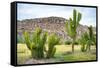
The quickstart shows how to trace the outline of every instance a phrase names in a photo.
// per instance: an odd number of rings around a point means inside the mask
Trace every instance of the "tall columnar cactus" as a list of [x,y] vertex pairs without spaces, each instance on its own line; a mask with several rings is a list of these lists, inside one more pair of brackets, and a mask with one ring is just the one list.
[[73,39],[72,46],[72,52],[74,52],[74,43],[76,39],[77,31],[76,30],[78,26],[82,16],[81,13],[77,12],[74,8],[73,13],[73,19],[71,18],[69,18],[69,21],[66,21],[65,27],[68,35]]
[[48,41],[48,48],[46,52],[46,58],[50,58],[55,56],[54,55],[56,51],[56,47],[55,47],[58,43],[59,45],[60,38],[58,38],[55,34],[51,34],[48,38],[47,43]]
[[24,32],[24,34],[25,42],[28,48],[31,52],[33,58],[37,59],[44,58],[44,46],[46,42],[47,35],[46,32],[42,33],[42,30],[39,28],[38,27],[35,31],[35,33],[34,31],[31,37],[30,36],[28,32]]

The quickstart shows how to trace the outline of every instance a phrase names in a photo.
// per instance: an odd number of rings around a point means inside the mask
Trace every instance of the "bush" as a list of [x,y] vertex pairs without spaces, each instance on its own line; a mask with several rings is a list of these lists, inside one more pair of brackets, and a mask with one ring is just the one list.
[[71,43],[71,41],[65,41],[65,45],[70,45]]
[[75,41],[74,44],[77,45],[80,43],[77,41]]

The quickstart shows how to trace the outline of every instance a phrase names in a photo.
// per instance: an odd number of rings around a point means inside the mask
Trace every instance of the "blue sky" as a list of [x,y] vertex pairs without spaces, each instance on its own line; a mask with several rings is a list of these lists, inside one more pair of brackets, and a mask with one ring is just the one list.
[[79,12],[82,13],[82,18],[80,22],[80,24],[87,25],[88,26],[93,25],[91,26],[96,26],[96,8],[81,7],[77,7],[67,6],[59,6],[45,5],[30,4],[28,4],[18,3],[17,6],[17,20],[30,19],[44,17],[48,17],[53,16],[62,17],[68,19],[73,16],[73,9],[75,9]]

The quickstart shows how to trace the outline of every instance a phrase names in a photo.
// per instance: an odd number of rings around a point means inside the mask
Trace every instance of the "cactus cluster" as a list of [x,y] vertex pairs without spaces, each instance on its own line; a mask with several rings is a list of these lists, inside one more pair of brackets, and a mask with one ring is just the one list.
[[28,32],[24,32],[24,34],[25,42],[28,48],[31,52],[33,58],[39,59],[44,57],[44,48],[46,41],[47,36],[46,32],[42,33],[42,30],[39,28],[38,27],[35,31],[35,33],[34,31],[31,37],[30,36]]
[[88,35],[86,31],[81,37],[79,40],[79,41],[81,45],[81,51],[84,52],[85,52],[87,47],[86,44],[88,39]]
[[91,47],[92,44],[96,44],[95,40],[96,42],[96,40],[95,36],[93,32],[92,26],[90,26],[89,28],[88,26],[89,33],[85,32],[81,37],[80,39],[81,49],[82,52],[89,51],[90,51]]
[[[27,46],[27,47],[31,52],[33,58],[38,59],[45,58],[46,55],[46,58],[50,58],[53,57],[56,51],[56,48],[54,46],[58,44],[60,39],[54,34],[49,35],[51,36],[48,35],[48,42],[47,39],[47,32],[41,32],[43,31],[39,28],[37,28],[33,33],[31,37],[28,32],[24,32],[24,36],[25,42]],[[46,48],[48,45],[48,49],[46,49]],[[46,53],[46,54],[43,53],[47,52]],[[47,44],[46,42],[47,40]],[[46,44],[47,46],[45,46]]]

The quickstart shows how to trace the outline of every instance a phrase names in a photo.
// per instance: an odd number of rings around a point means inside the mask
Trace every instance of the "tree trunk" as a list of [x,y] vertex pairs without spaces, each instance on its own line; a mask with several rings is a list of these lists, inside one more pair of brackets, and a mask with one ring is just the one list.
[[89,52],[91,49],[91,45],[89,45]]
[[72,51],[74,54],[74,46],[75,40],[75,36],[74,36],[72,44]]
[[72,43],[72,51],[74,54],[74,43]]

